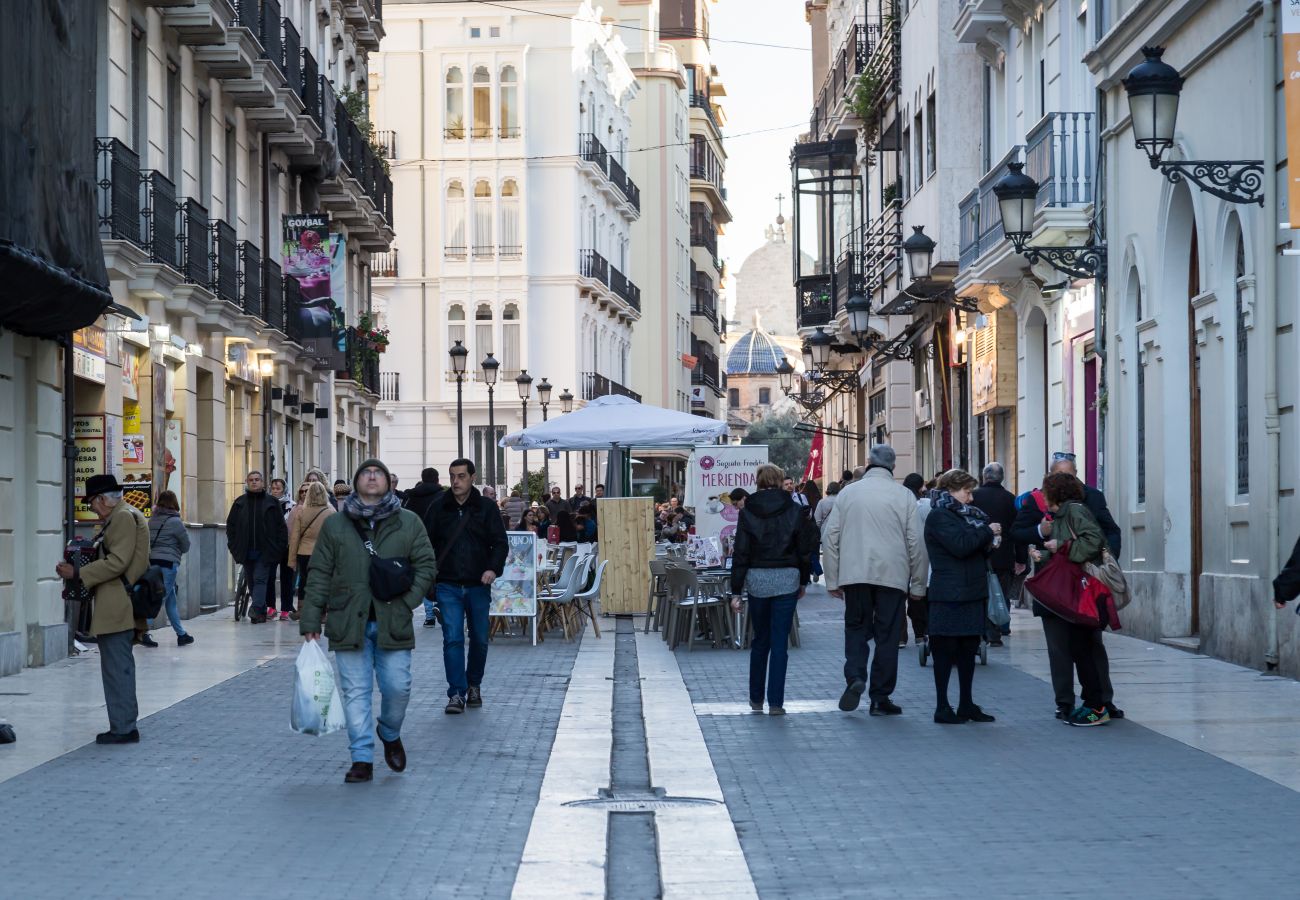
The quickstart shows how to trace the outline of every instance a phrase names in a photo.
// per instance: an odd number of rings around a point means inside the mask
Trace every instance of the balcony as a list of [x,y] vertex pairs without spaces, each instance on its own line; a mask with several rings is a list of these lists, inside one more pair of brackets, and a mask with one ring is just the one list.
[[610,287],[609,262],[595,250],[583,250],[580,255],[580,266],[579,271],[582,277],[597,281],[606,286]]
[[640,288],[636,285],[617,268],[610,265],[610,287],[613,293],[639,313],[641,309],[641,295]]
[[444,246],[444,258],[451,261],[466,261],[468,253],[466,246]]
[[269,327],[284,334],[286,326],[286,310],[284,296],[285,281],[280,265],[269,257],[263,260],[263,291],[264,305],[262,317]]
[[372,255],[370,265],[372,277],[387,278],[398,278],[398,250],[394,248],[386,252]]
[[899,95],[901,71],[901,30],[896,0],[882,4],[884,17],[860,77],[866,80],[866,95],[863,99],[866,114],[866,122],[869,132],[878,122],[886,105]]
[[692,288],[692,315],[704,318],[710,322],[716,334],[721,335],[721,329],[719,321],[717,305],[717,294],[710,284],[698,283]]
[[703,203],[693,202],[691,206],[690,219],[690,245],[706,248],[715,260],[718,255],[717,230],[708,205]]
[[717,118],[711,102],[711,98],[702,93],[692,93],[690,96],[690,107],[696,109],[702,110],[718,135],[721,136],[722,132],[722,127]]
[[1006,173],[1008,163],[1021,160],[1025,148],[1017,144],[983,176],[978,186],[959,202],[960,235],[959,254],[959,275],[976,266],[978,260],[1003,244],[1003,250],[1010,247],[1005,241],[997,199],[992,190],[993,185]]
[[187,199],[181,204],[178,219],[177,243],[179,252],[181,273],[186,283],[206,286],[210,284],[209,235],[210,226],[207,209],[195,199]]
[[631,219],[640,215],[640,194],[639,189],[626,173],[622,166],[595,135],[583,132],[579,137],[579,154],[583,163],[594,166],[602,176],[602,185],[608,185],[616,195],[611,198],[618,202],[626,203]]
[[1047,114],[1031,131],[1026,138],[1025,173],[1040,183],[1037,199],[1037,209],[1090,206],[1093,201],[1094,172],[1093,112],[1053,112]]
[[266,107],[274,104],[277,90],[285,86],[279,5],[275,0],[234,0],[234,19],[225,31],[221,42],[195,47],[195,60],[204,65],[210,75],[222,81],[224,90],[238,106],[247,108]]
[[859,16],[850,27],[818,94],[810,123],[810,131],[814,140],[825,140],[842,136],[852,138],[856,129],[856,120],[850,108],[851,95],[858,76],[865,70],[871,51],[879,45],[882,26],[878,23],[868,24]]
[[127,241],[139,248],[144,249],[141,237],[141,177],[138,155],[117,138],[106,139],[100,138],[96,140],[97,166],[97,186],[100,235],[105,239]]
[[797,316],[799,329],[812,328],[828,325],[835,317],[837,310],[833,290],[833,276],[829,274],[806,276],[798,279],[796,286]]
[[628,397],[639,403],[642,399],[640,394],[613,380],[603,375],[591,372],[586,372],[582,374],[583,390],[583,400],[590,401],[602,396],[616,395]]
[[239,244],[239,269],[238,282],[241,308],[245,314],[262,319],[264,315],[263,302],[263,271],[262,260],[258,247],[247,240]]
[[236,307],[241,307],[241,298],[239,290],[240,269],[239,262],[239,247],[234,227],[223,221],[213,221],[210,227],[210,243],[207,266],[209,274],[209,289],[220,299]]
[[722,397],[725,392],[725,382],[719,358],[706,343],[695,341],[693,337],[692,355],[696,357],[697,362],[691,373],[691,384],[709,388],[718,397]]
[[225,43],[227,29],[236,23],[236,12],[233,0],[195,0],[194,4],[183,7],[170,7],[163,10],[164,23],[175,31],[182,44],[199,47]]
[[892,288],[896,290],[902,287],[902,227],[901,204],[900,200],[891,200],[867,226],[864,233],[862,271],[863,284],[869,298],[876,297],[882,299],[891,288],[890,279],[894,281]]

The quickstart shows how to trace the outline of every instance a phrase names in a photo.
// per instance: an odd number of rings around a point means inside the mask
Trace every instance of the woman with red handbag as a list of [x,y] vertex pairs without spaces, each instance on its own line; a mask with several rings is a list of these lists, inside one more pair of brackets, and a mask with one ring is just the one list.
[[[1051,539],[1045,541],[1042,550],[1031,546],[1028,552],[1036,564],[1036,575],[1026,582],[1026,587],[1048,611],[1064,618],[1059,611],[1071,605],[1053,602],[1066,599],[1039,595],[1051,584],[1051,590],[1061,590],[1057,586],[1070,580],[1075,590],[1080,590],[1080,578],[1086,578],[1080,568],[1082,563],[1099,560],[1106,543],[1102,529],[1084,503],[1084,485],[1076,476],[1058,471],[1043,480],[1042,491],[1052,518],[1050,524]],[[1093,651],[1093,632],[1109,624],[1105,604],[1089,606],[1090,597],[1084,597],[1084,605],[1098,616],[1094,621],[1087,615],[1078,616],[1078,622],[1067,618],[1064,623],[1069,632],[1068,646],[1072,664],[1077,669],[1083,703],[1064,720],[1070,725],[1084,727],[1108,724],[1110,717],[1102,698],[1101,682]],[[1047,571],[1049,559],[1058,552],[1065,552],[1058,569],[1068,561],[1077,572],[1074,579],[1052,579]]]

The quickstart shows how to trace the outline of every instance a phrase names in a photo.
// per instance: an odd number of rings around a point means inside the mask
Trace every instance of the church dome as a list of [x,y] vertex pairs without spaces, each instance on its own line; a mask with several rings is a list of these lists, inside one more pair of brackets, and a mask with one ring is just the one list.
[[761,329],[756,320],[755,326],[745,333],[734,343],[727,356],[726,369],[728,376],[742,375],[775,375],[778,364],[786,358],[785,353],[772,337]]

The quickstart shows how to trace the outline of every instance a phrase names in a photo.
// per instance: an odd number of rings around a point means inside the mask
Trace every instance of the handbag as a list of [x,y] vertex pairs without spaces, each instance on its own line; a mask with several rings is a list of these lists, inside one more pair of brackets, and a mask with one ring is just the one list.
[[387,558],[379,557],[370,538],[361,522],[354,520],[354,524],[370,557],[369,584],[373,598],[383,602],[389,602],[408,593],[414,581],[414,572],[407,558]]
[[[1099,561],[1085,561],[1081,566],[1091,577],[1102,582],[1110,592],[1115,611],[1123,609],[1129,605],[1131,597],[1125,576],[1122,569],[1111,553],[1108,546],[1103,544]],[[1072,540],[1076,536],[1067,521],[1067,527],[1070,531]]]
[[1069,542],[1065,542],[1042,569],[1026,580],[1025,589],[1047,610],[1068,622],[1097,630],[1110,627],[1117,631],[1121,627],[1113,599],[1108,588],[1101,580],[1088,574],[1081,565],[1068,559]]
[[987,572],[988,594],[986,615],[989,621],[999,628],[1010,624],[1010,611],[999,578],[990,568]]

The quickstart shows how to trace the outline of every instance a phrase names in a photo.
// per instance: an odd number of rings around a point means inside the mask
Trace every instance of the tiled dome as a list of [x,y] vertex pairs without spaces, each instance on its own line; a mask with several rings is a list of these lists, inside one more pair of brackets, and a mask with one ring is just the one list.
[[735,342],[727,356],[726,370],[728,375],[756,375],[775,374],[777,366],[785,357],[785,353],[766,332],[761,329],[756,323],[755,327],[745,333]]

